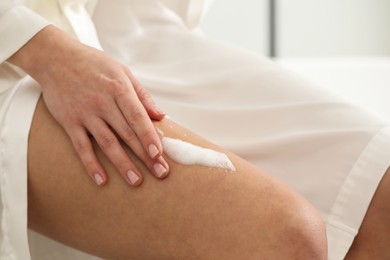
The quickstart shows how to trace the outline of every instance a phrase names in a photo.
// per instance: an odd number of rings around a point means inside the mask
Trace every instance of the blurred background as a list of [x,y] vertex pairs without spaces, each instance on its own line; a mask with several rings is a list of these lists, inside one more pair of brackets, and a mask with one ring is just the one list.
[[202,30],[210,37],[224,41],[257,53],[271,57],[281,64],[322,86],[332,91],[364,106],[390,119],[390,0],[384,0],[214,0],[203,21]]

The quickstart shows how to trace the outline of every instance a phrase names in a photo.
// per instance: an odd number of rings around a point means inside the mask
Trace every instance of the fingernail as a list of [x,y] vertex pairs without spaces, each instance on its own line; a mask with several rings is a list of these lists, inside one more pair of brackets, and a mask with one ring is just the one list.
[[161,178],[167,171],[167,170],[162,164],[158,163],[157,162],[154,166],[154,170],[157,176],[157,177]]
[[161,114],[165,115],[166,113],[157,105],[154,106],[156,112],[160,114]]
[[150,155],[152,159],[156,157],[158,155],[159,151],[156,145],[152,144],[150,144],[148,148],[149,150],[149,155]]
[[96,184],[100,186],[102,183],[103,185],[104,180],[100,174],[96,173],[95,172],[94,176],[93,176],[96,183]]
[[129,182],[133,185],[135,185],[138,181],[140,178],[136,173],[130,170],[127,173],[127,177]]

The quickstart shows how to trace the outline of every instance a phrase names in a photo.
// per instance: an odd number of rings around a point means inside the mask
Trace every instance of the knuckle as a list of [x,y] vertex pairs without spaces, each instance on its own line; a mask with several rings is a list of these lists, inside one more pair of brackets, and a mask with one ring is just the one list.
[[154,141],[154,136],[152,132],[150,131],[144,131],[139,134],[139,137],[142,143],[147,144],[149,144],[153,139]]
[[126,73],[128,75],[131,77],[133,77],[133,73],[132,72],[128,66],[122,64],[122,68]]
[[131,112],[131,115],[132,123],[135,125],[133,126],[138,125],[139,121],[143,119],[145,114],[144,115],[144,111],[140,108],[133,108]]
[[92,103],[92,107],[96,109],[100,109],[105,107],[105,100],[102,96],[98,95],[94,95],[90,97],[90,102]]
[[148,90],[144,89],[145,88],[140,88],[139,92],[138,94],[140,99],[143,100],[151,100],[152,98]]
[[121,136],[124,142],[128,144],[133,141],[133,140],[135,136],[135,135],[131,127],[127,125],[124,129],[122,133],[122,136]]
[[86,140],[78,139],[78,138],[73,141],[73,145],[76,152],[79,154],[86,152],[88,149],[88,144],[84,141]]
[[127,90],[126,85],[127,85],[123,80],[119,79],[113,79],[108,82],[108,89],[113,95],[117,97],[125,94]]
[[106,150],[110,149],[115,143],[115,138],[112,136],[106,134],[101,136],[100,136],[97,141],[98,141],[99,145],[102,148],[100,149]]

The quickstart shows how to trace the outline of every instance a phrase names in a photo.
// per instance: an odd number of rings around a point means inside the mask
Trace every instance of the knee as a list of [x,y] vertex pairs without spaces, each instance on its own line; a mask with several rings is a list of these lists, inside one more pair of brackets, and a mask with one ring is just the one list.
[[[207,259],[303,259],[318,260],[327,259],[327,243],[325,223],[315,208],[308,202],[300,196],[285,186],[277,184],[266,187],[256,183],[245,186],[247,192],[238,191],[236,193],[230,192],[229,194],[237,195],[235,203],[224,209],[224,216],[218,219],[208,230],[214,234],[219,234],[219,239],[210,241],[201,240],[200,243],[206,243],[205,247],[212,249],[209,253],[214,257],[203,257]],[[220,250],[226,247],[230,250]],[[238,220],[242,221],[231,221],[231,219]]]
[[[230,231],[228,234],[234,234],[234,237],[228,235],[216,243],[220,243],[234,245],[235,250],[234,254],[224,255],[224,257],[211,257],[207,259],[298,259],[323,260],[327,259],[327,241],[325,224],[318,212],[311,204],[294,192],[283,188],[285,186],[277,186],[273,191],[267,194],[268,199],[262,200],[260,195],[254,197],[250,207],[242,209],[239,214],[239,219],[245,219],[249,226],[241,222],[235,222],[230,224],[229,229],[239,230],[239,233]],[[226,209],[227,213],[229,213],[229,209]],[[237,214],[237,209],[233,211]]]
[[285,243],[287,246],[287,253],[286,257],[290,259],[327,259],[327,243],[325,223],[315,209],[305,201],[300,201],[291,205],[285,212],[287,219],[284,228]]

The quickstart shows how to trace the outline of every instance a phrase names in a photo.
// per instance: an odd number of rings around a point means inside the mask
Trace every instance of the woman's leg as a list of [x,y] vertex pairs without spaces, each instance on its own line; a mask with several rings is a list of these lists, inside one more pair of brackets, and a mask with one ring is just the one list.
[[373,198],[363,222],[358,234],[354,241],[346,259],[390,259],[390,181],[390,169],[388,169],[377,190]]
[[[314,209],[302,198],[277,180],[261,171],[238,157],[225,151],[237,169],[234,173],[219,169],[200,166],[186,166],[178,164],[167,158],[171,170],[170,176],[164,181],[155,179],[129,150],[130,155],[142,169],[144,174],[144,183],[139,188],[129,187],[98,148],[96,150],[109,175],[109,183],[103,187],[98,187],[89,179],[76,155],[68,138],[62,129],[50,115],[41,99],[36,108],[29,139],[29,227],[34,230],[75,248],[109,259],[290,259],[326,259],[326,241],[324,224]],[[154,123],[165,135],[217,150],[221,149],[167,119]]]

